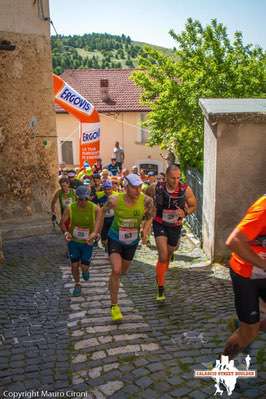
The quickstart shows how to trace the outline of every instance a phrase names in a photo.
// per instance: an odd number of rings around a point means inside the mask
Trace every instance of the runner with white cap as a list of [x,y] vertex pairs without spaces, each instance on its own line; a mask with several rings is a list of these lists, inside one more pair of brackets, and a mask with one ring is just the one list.
[[130,174],[124,179],[125,192],[117,193],[117,196],[111,196],[104,208],[105,210],[114,209],[114,219],[108,233],[108,251],[112,267],[112,270],[109,282],[109,286],[111,297],[111,316],[113,321],[120,321],[123,317],[118,302],[118,294],[120,283],[120,278],[121,272],[127,272],[136,251],[140,237],[141,232],[142,243],[145,244],[151,226],[154,208],[152,199],[141,192],[142,181],[138,175],[134,174]]

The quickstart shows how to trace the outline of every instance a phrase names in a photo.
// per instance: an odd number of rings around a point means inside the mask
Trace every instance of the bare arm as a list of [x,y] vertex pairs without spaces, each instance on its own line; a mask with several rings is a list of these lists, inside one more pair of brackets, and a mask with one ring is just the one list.
[[177,213],[180,218],[181,218],[180,223],[182,223],[182,219],[186,217],[187,215],[191,214],[195,211],[197,206],[197,202],[193,192],[189,186],[188,186],[185,193],[186,203],[184,209],[180,208],[177,209]]
[[186,190],[185,197],[186,195],[186,204],[187,204],[185,208],[187,214],[191,214],[196,211],[197,205],[197,201],[195,196],[191,188],[188,186]]
[[144,218],[144,222],[142,228],[142,234],[141,232],[142,238],[142,243],[144,244],[146,243],[148,234],[150,233],[152,221],[155,213],[154,203],[152,198],[146,195],[145,194],[144,203],[145,211]]
[[68,231],[65,225],[65,223],[69,220],[70,216],[69,208],[67,206],[64,210],[63,214],[60,221],[59,225],[62,232],[65,236],[66,241],[70,241],[72,239],[72,235]]
[[114,195],[111,195],[108,199],[108,200],[105,205],[104,205],[102,209],[105,211],[109,209],[115,209],[117,205],[118,196]]
[[231,249],[230,250],[238,255],[243,259],[248,262],[264,270],[266,270],[266,259],[261,257],[253,251],[252,250],[247,237],[237,228],[233,230],[233,231],[230,235],[226,241],[226,246]]
[[90,243],[97,237],[101,230],[103,223],[103,208],[97,206],[95,210],[96,216],[94,229],[91,233],[88,238],[87,243]]
[[153,183],[155,184],[151,184],[145,191],[145,194],[153,199],[154,199],[155,195],[155,191],[156,183]]
[[56,213],[55,210],[56,203],[59,198],[59,194],[60,190],[57,190],[55,193],[51,202],[51,210],[52,214],[55,214]]

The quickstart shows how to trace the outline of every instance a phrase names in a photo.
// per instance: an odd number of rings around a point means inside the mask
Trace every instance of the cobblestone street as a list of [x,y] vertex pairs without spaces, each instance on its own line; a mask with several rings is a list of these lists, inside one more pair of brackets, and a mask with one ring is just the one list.
[[[0,272],[0,388],[1,399],[8,393],[46,390],[50,392],[76,392],[76,397],[121,399],[128,398],[181,398],[198,399],[213,398],[215,392],[214,379],[194,379],[194,369],[206,370],[209,364],[217,359],[230,332],[229,324],[234,314],[233,296],[227,268],[217,265],[208,266],[208,261],[192,237],[185,236],[167,275],[166,304],[157,304],[155,300],[156,293],[155,274],[156,253],[155,248],[142,247],[138,250],[133,264],[127,276],[123,276],[119,302],[124,316],[122,324],[113,324],[110,317],[110,303],[107,285],[110,268],[108,258],[101,248],[95,250],[91,270],[91,279],[87,282],[82,282],[82,296],[77,298],[70,297],[74,286],[63,240],[60,234],[52,234],[4,242],[6,262]],[[232,398],[249,398],[266,399],[266,334],[261,334],[250,349],[251,369],[257,369],[257,378],[239,379],[239,385],[232,394]],[[235,364],[240,370],[245,354],[237,358]],[[87,396],[81,396],[81,392],[87,392]]]

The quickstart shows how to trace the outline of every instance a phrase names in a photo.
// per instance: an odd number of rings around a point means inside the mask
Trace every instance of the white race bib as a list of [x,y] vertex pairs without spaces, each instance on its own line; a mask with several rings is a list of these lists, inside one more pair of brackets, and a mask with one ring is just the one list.
[[66,207],[72,204],[73,203],[73,199],[71,197],[69,198],[63,198],[63,200],[62,203],[63,201],[63,206]]
[[73,231],[73,237],[77,239],[86,241],[88,239],[89,235],[89,230],[88,228],[84,228],[78,227],[76,226]]
[[128,245],[132,243],[138,239],[138,229],[134,228],[130,228],[120,227],[119,230],[119,241],[121,241],[123,243]]
[[105,216],[103,217],[108,218],[115,216],[114,215],[114,209],[107,209],[105,212]]
[[163,222],[170,224],[178,224],[178,221],[179,217],[176,209],[174,210],[168,210],[164,209],[163,211],[162,218]]
[[[252,272],[251,279],[266,279],[266,271],[265,271],[262,269],[255,266],[253,266]],[[256,254],[265,259],[266,257],[266,252],[260,252]]]

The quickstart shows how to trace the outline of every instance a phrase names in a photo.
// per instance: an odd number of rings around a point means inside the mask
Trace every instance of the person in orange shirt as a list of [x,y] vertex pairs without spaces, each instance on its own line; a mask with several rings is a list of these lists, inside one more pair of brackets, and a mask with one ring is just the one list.
[[258,334],[260,330],[265,330],[265,320],[261,321],[260,300],[265,307],[266,297],[266,195],[263,195],[250,207],[243,218],[227,239],[226,244],[232,251],[230,262],[230,271],[235,299],[236,312],[240,323],[239,327],[228,340],[225,346],[223,354],[233,358],[239,353],[243,351],[255,338]]

